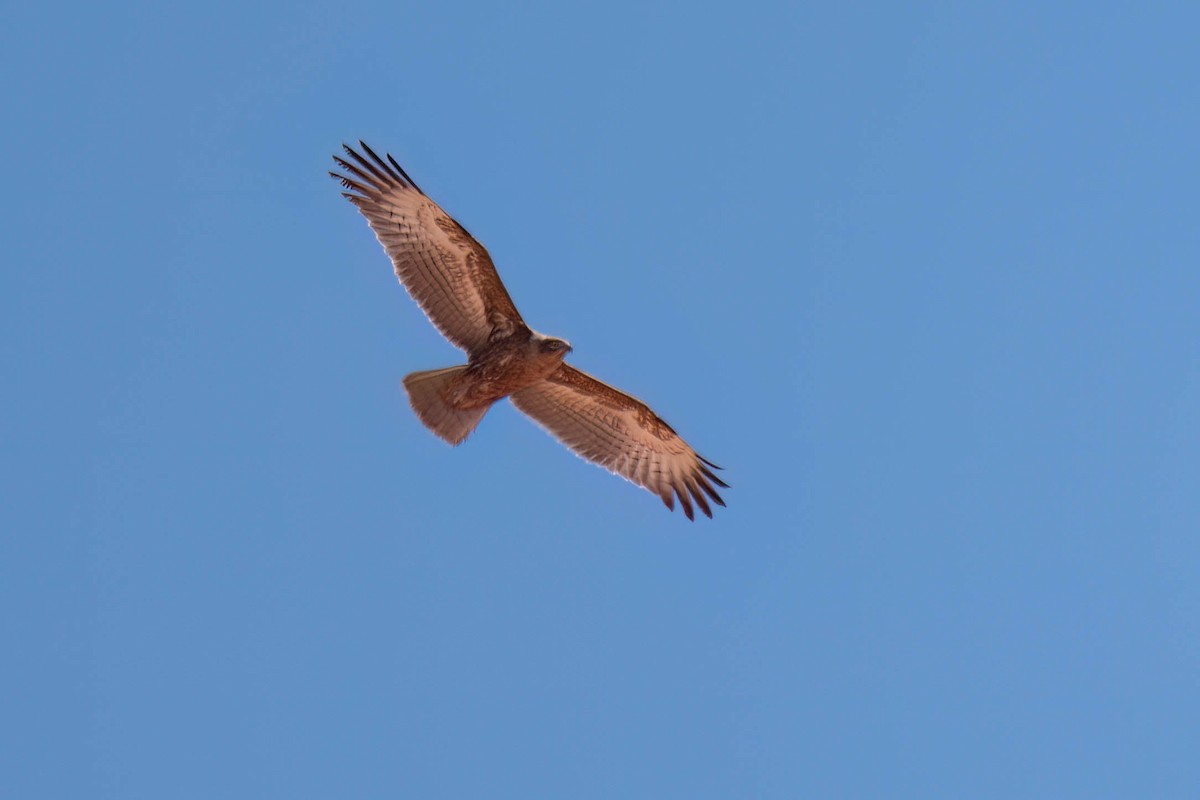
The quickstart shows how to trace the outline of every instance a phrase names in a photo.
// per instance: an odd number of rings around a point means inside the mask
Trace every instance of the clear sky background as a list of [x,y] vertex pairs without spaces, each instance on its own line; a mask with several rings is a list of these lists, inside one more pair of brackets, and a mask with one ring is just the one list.
[[[13,5],[0,32],[5,198],[0,224],[0,491],[0,796],[16,798],[800,798],[1194,797],[1200,782],[1200,61],[1193,4],[1013,3],[193,4]],[[461,362],[399,287],[369,229],[325,174],[338,144],[360,138],[390,153],[488,248],[530,324],[573,341],[573,363],[647,400],[702,453],[727,468],[729,509],[691,525],[652,496],[576,458],[504,403],[460,449],[446,447],[417,423],[399,385],[404,373]]]

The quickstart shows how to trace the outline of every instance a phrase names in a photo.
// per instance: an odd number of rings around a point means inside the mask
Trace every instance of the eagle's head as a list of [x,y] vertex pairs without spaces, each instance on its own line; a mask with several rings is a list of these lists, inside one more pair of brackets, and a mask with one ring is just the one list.
[[565,340],[553,337],[540,336],[537,344],[539,352],[546,355],[554,355],[560,358],[565,357],[572,349],[571,345]]
[[557,365],[572,349],[571,345],[566,340],[533,331],[529,341],[531,355],[541,363]]

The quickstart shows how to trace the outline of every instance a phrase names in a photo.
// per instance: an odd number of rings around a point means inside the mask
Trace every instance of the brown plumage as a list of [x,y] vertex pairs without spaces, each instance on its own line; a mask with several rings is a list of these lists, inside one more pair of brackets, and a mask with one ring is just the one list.
[[528,327],[517,310],[485,249],[462,227],[421,191],[389,154],[386,162],[360,141],[365,156],[344,145],[350,160],[333,157],[343,173],[331,172],[349,191],[343,193],[363,214],[392,261],[398,278],[440,332],[469,355],[467,365],[410,374],[403,381],[414,411],[428,428],[454,446],[466,439],[493,403],[505,397],[577,454],[658,495],[670,510],[678,499],[687,518],[694,519],[694,505],[711,518],[710,502],[725,506],[714,486],[727,487],[711,470],[720,469],[698,454],[644,403],[566,364],[563,359],[572,349],[564,340],[539,334]]

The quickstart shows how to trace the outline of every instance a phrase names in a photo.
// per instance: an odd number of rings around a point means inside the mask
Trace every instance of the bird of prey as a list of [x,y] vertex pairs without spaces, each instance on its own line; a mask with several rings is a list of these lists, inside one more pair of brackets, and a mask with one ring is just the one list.
[[342,194],[359,209],[390,258],[400,282],[442,334],[469,356],[465,365],[409,374],[403,382],[415,413],[428,428],[451,445],[459,445],[474,430],[491,405],[504,397],[581,457],[591,461],[658,495],[671,511],[677,498],[688,520],[694,519],[693,504],[711,519],[710,501],[725,506],[714,486],[728,487],[712,470],[720,468],[699,455],[644,403],[567,364],[563,358],[573,350],[567,341],[531,330],[518,312],[485,248],[425,194],[389,154],[386,162],[360,140],[364,155],[343,144],[348,159],[333,156],[342,173],[330,172],[347,189]]

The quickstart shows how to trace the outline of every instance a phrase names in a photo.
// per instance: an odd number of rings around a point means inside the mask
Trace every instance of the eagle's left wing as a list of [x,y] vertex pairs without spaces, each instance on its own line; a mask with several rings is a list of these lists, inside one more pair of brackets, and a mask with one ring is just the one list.
[[331,172],[349,191],[343,193],[363,214],[392,261],[396,275],[435,326],[449,341],[470,353],[487,344],[493,337],[509,335],[525,325],[485,249],[456,221],[421,191],[389,154],[387,163],[364,143],[359,142],[367,157],[344,145],[349,160],[333,157],[344,173]]
[[510,395],[513,403],[577,454],[657,494],[668,508],[673,510],[676,495],[688,519],[694,519],[693,501],[707,517],[713,516],[706,496],[719,505],[725,505],[713,486],[728,487],[711,469],[720,469],[699,455],[644,403],[564,363],[547,379]]

